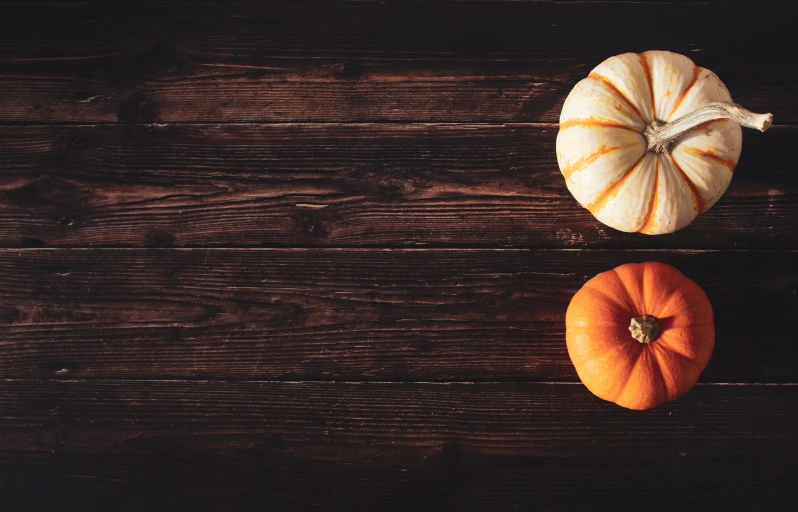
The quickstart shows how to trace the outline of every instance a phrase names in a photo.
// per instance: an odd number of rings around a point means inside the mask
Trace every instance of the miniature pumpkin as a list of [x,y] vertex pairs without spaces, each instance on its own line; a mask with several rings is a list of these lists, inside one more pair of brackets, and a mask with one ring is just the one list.
[[601,222],[620,231],[654,234],[669,233],[683,228],[712,206],[727,189],[741,152],[742,137],[740,125],[765,131],[772,123],[772,114],[754,114],[733,103],[727,89],[713,72],[695,65],[688,57],[665,51],[650,51],[641,54],[627,53],[609,58],[600,64],[569,93],[562,110],[556,148],[559,167],[573,196]]
[[581,380],[590,391],[599,397],[630,409],[648,409],[681,396],[693,386],[709,362],[714,346],[713,312],[708,298],[698,285],[671,266],[655,262],[626,264],[593,277],[573,297],[566,314],[566,338],[568,353]]

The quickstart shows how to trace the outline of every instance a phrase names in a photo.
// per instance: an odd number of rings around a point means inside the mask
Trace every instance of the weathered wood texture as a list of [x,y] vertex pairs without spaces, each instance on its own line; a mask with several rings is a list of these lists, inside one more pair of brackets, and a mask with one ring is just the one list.
[[409,246],[418,245],[461,246],[759,248],[798,248],[798,163],[791,153],[798,129],[777,127],[765,134],[746,132],[744,152],[729,190],[719,203],[687,228],[671,235],[653,236],[620,233],[597,222],[567,191],[555,158],[556,127],[447,125],[247,125],[3,127],[0,131],[0,245],[8,247],[45,246]]
[[736,510],[779,507],[795,498],[798,415],[798,386],[698,386],[679,401],[644,413],[621,410],[590,395],[580,384],[445,384],[81,381],[1,381],[0,406],[0,494],[5,504],[49,507],[61,510],[90,498],[92,503],[124,510],[191,508],[195,510],[304,510],[316,508],[343,510],[405,510],[413,507],[432,510],[535,510],[592,509],[598,502],[657,511],[706,505]]
[[31,2],[4,6],[0,42],[0,122],[23,123],[223,121],[355,121],[556,122],[563,100],[574,84],[606,57],[623,52],[666,49],[688,55],[723,78],[736,100],[752,110],[773,112],[777,123],[798,123],[795,98],[798,68],[788,65],[787,49],[793,46],[795,15],[783,5],[758,3],[754,10],[748,4],[540,2],[308,2],[244,1],[240,2],[107,2],[46,5]]
[[[798,499],[798,347],[793,326],[798,310],[798,167],[792,154],[798,126],[777,126],[766,134],[746,132],[743,155],[728,193],[715,207],[679,234],[657,237],[618,233],[598,223],[568,195],[556,165],[554,148],[559,112],[569,90],[603,59],[622,52],[667,49],[685,54],[720,75],[738,102],[755,111],[773,112],[778,125],[798,124],[798,70],[790,61],[797,18],[785,5],[663,2],[430,1],[134,1],[119,2],[3,2],[0,6],[0,510],[44,511],[455,510],[792,510]],[[595,398],[579,383],[564,344],[564,312],[573,293],[591,276],[627,261],[659,260],[675,265],[705,288],[715,310],[717,349],[699,384],[679,400],[645,412],[631,412]]]
[[563,315],[573,294],[591,276],[629,261],[659,260],[673,264],[705,289],[715,310],[717,341],[714,357],[701,379],[706,382],[796,382],[798,353],[792,326],[798,306],[798,252],[706,252],[612,251],[280,249],[269,250],[175,249],[149,250],[120,249],[50,250],[0,251],[0,320],[4,326],[0,375],[6,377],[67,378],[242,378],[308,380],[472,380],[577,381],[565,348]]

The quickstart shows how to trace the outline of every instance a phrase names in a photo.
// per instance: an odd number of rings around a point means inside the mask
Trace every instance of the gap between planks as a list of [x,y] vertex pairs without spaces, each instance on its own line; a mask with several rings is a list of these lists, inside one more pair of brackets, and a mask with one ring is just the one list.
[[[7,127],[64,127],[81,128],[104,127],[167,127],[171,125],[184,126],[291,126],[309,127],[320,126],[336,126],[358,127],[381,126],[448,127],[475,128],[488,127],[521,127],[558,128],[560,123],[542,122],[436,122],[392,120],[377,120],[365,122],[315,121],[304,122],[290,121],[249,121],[171,121],[159,123],[95,122],[91,123],[79,122],[72,123],[66,122],[53,123],[45,122],[26,122],[0,121],[0,128]],[[774,124],[768,129],[795,129],[798,124]]]
[[[426,380],[416,381],[380,380],[299,380],[259,379],[178,379],[172,378],[168,379],[156,378],[149,379],[135,378],[114,378],[102,377],[100,378],[55,378],[51,379],[35,378],[2,378],[0,382],[23,382],[27,383],[42,382],[86,383],[99,382],[117,382],[170,383],[222,384],[226,383],[253,384],[332,385],[428,385],[432,386],[469,385],[479,386],[486,385],[496,385],[519,384],[534,386],[541,385],[557,386],[564,385],[584,385],[579,381],[503,381],[499,380],[485,381],[464,381],[460,380],[444,381],[432,381]],[[744,383],[726,382],[698,382],[693,386],[700,387],[734,386],[739,387],[783,387],[798,386],[798,382],[775,383],[763,382]]]
[[535,252],[543,251],[558,252],[618,253],[623,252],[677,253],[688,254],[726,253],[769,254],[798,253],[798,249],[702,249],[680,248],[566,248],[539,246],[515,246],[511,247],[483,246],[457,246],[447,245],[438,247],[432,244],[428,244],[422,247],[404,247],[397,245],[381,245],[365,246],[359,245],[311,246],[209,246],[153,247],[127,246],[62,246],[40,247],[0,247],[0,254],[17,252],[98,251],[134,251],[138,252],[169,251],[183,252],[198,251],[235,251],[244,252],[267,251],[293,252],[306,251],[387,252]]

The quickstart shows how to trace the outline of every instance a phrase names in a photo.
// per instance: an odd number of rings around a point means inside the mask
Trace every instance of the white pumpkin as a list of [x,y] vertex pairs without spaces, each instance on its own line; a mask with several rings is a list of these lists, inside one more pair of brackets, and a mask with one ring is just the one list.
[[559,167],[573,196],[601,222],[620,231],[654,234],[670,233],[686,226],[715,203],[727,189],[740,155],[742,143],[741,125],[765,131],[772,123],[772,114],[754,114],[732,103],[728,90],[713,72],[695,65],[688,57],[665,51],[650,51],[641,54],[627,53],[609,58],[596,67],[570,93],[563,106],[556,146]]

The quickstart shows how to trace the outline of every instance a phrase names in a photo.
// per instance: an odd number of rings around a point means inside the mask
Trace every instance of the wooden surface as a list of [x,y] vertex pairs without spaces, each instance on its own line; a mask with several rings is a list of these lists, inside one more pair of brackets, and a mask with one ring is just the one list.
[[[110,249],[0,250],[0,286],[3,302],[0,318],[6,337],[0,371],[9,378],[201,378],[206,379],[451,381],[578,381],[565,349],[563,317],[570,298],[591,276],[629,261],[664,260],[696,278],[713,303],[719,341],[711,364],[704,374],[705,382],[793,382],[798,371],[798,345],[791,330],[798,304],[798,251],[671,252],[665,251],[524,250],[223,249],[151,250]],[[766,349],[751,340],[768,340]]]
[[558,168],[555,153],[556,125],[505,125],[501,126],[392,124],[208,125],[171,125],[0,127],[0,246],[139,246],[150,247],[193,246],[249,247],[270,246],[473,247],[798,249],[798,161],[791,153],[798,128],[777,126],[765,134],[747,130],[742,160],[727,195],[687,230],[657,237],[620,233],[599,223],[570,196]]
[[[430,0],[290,2],[264,1],[137,1],[99,2],[5,2],[0,12],[0,510],[238,511],[263,510],[793,510],[798,503],[798,335],[798,168],[793,150],[798,130],[798,72],[785,48],[795,44],[795,15],[778,3],[583,2]],[[554,150],[560,108],[571,87],[601,60],[618,52],[674,50],[717,72],[738,102],[753,110],[774,112],[776,125],[765,135],[746,130],[742,157],[729,190],[716,206],[679,233],[656,237],[620,233],[598,223],[571,198],[558,170]],[[715,311],[718,344],[698,385],[681,399],[644,413],[625,410],[592,396],[577,379],[564,345],[564,312],[574,292],[592,275],[626,262],[651,260],[673,264],[705,288]]]

